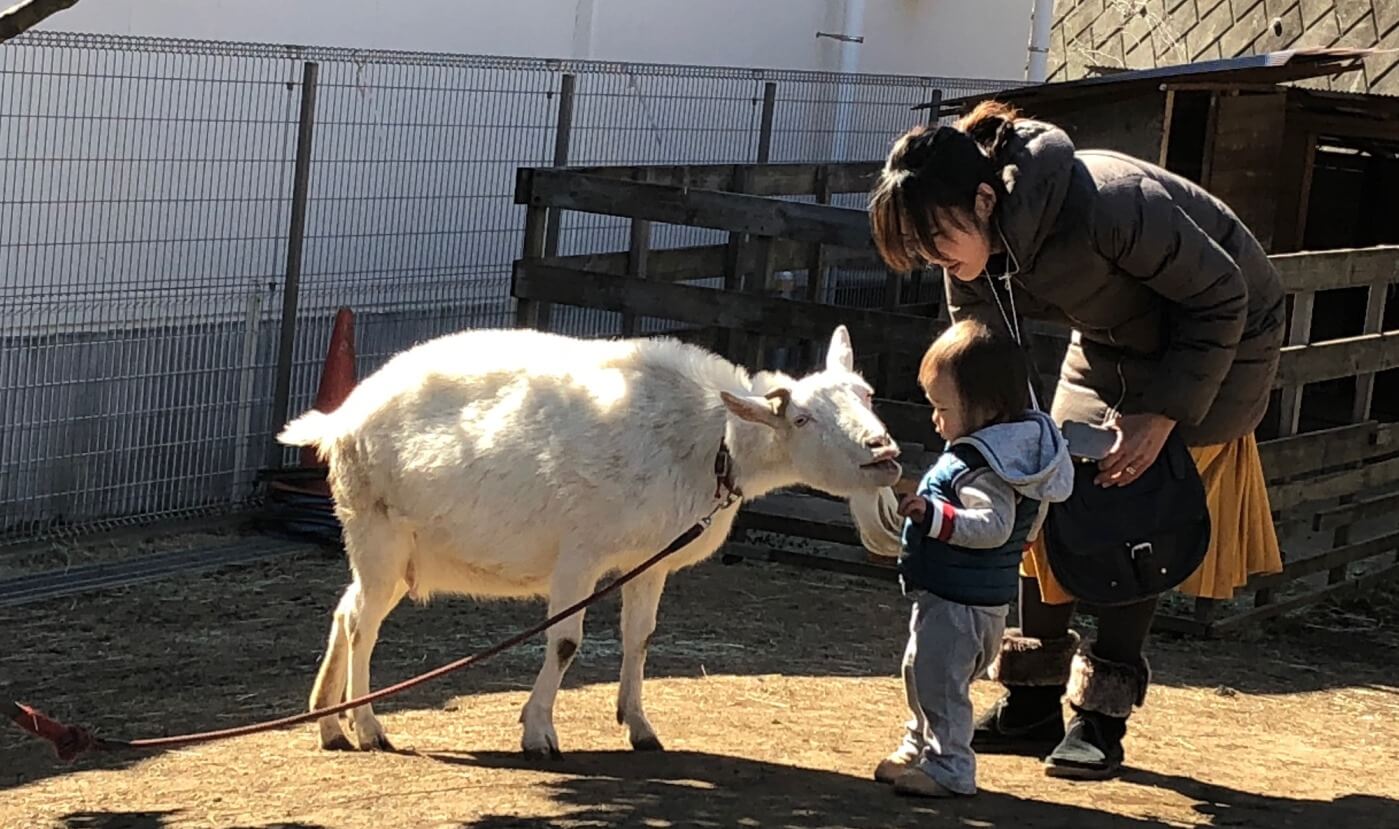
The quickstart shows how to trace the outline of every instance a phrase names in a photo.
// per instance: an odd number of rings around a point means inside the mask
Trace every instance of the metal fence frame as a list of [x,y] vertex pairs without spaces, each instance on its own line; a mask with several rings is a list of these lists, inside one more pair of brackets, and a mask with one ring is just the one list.
[[[817,161],[881,157],[894,135],[920,118],[910,107],[935,97],[1014,87],[1016,82],[499,57],[41,32],[29,32],[0,48],[0,320],[0,544],[234,510],[254,501],[256,466],[292,460],[270,437],[285,415],[311,405],[336,307],[356,310],[359,377],[413,342],[461,328],[514,324],[507,277],[523,236],[523,212],[511,202],[514,168],[533,165]],[[563,254],[627,247],[626,222],[563,214],[551,226],[551,243]],[[858,303],[866,281],[881,295],[883,274],[846,273],[835,280],[845,302]],[[655,227],[657,248],[709,242],[702,229]],[[559,320],[570,330],[596,331],[596,320]],[[847,119],[859,127],[839,136],[828,126]]]

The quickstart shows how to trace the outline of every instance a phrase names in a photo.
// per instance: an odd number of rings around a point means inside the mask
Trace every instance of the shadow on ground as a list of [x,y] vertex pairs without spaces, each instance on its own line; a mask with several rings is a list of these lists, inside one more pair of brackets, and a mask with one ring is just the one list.
[[[72,813],[61,818],[61,829],[163,829],[181,813],[177,810],[157,812],[80,812]],[[296,822],[280,822],[278,823],[253,825],[231,824],[226,829],[326,829],[318,824],[311,824]]]
[[[568,811],[562,816],[531,818],[495,814],[462,826],[474,829],[569,825],[636,825],[830,827],[873,829],[877,827],[928,825],[1053,829],[1125,829],[1176,826],[1180,823],[1128,817],[1087,807],[1030,800],[1011,793],[983,789],[976,798],[941,801],[904,798],[869,780],[831,772],[695,752],[664,752],[641,761],[627,752],[576,752],[556,763],[556,772],[566,777],[548,785],[557,803]],[[1244,793],[1182,778],[1129,770],[1123,781],[1145,788],[1167,788],[1195,801],[1197,817],[1213,825],[1266,826],[1275,829],[1307,829],[1323,825],[1358,826],[1395,825],[1384,816],[1399,817],[1399,801],[1367,796],[1353,796],[1326,802]],[[536,770],[515,754],[438,754],[431,755],[439,761],[476,767]]]
[[[120,739],[183,733],[254,722],[303,710],[325,641],[331,611],[348,577],[342,560],[303,557],[0,611],[0,629],[15,633],[0,680],[0,697],[29,702],[52,716]],[[650,677],[697,677],[709,674],[750,675],[895,677],[903,647],[907,608],[895,587],[854,578],[754,563],[726,566],[715,560],[671,578],[646,672]],[[1156,683],[1167,686],[1228,687],[1247,694],[1287,694],[1341,687],[1393,685],[1389,665],[1361,636],[1344,649],[1311,644],[1305,629],[1259,642],[1190,642],[1158,637],[1151,651]],[[542,619],[543,604],[535,602],[481,604],[456,598],[422,608],[406,603],[388,618],[374,655],[373,687],[383,687],[492,644]],[[542,637],[481,666],[376,705],[380,712],[443,708],[456,696],[529,688],[542,657]],[[93,755],[66,766],[53,761],[50,749],[0,722],[0,791],[77,770],[129,767],[150,754]],[[584,644],[564,687],[616,682],[620,660],[615,597],[588,611]],[[312,739],[308,725],[298,738]]]

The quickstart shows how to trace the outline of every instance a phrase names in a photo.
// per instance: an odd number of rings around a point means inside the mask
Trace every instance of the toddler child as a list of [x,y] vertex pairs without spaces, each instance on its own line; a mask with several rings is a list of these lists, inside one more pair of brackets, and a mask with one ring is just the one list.
[[1073,466],[1065,442],[1053,420],[1031,407],[1026,356],[1012,339],[995,334],[983,324],[968,320],[951,325],[927,350],[919,369],[919,382],[933,408],[932,421],[947,447],[913,493],[900,501],[899,512],[905,519],[898,567],[903,591],[913,605],[902,671],[911,718],[902,745],[878,765],[874,776],[904,794],[943,797],[976,794],[976,759],[971,747],[974,724],[969,688],[999,653],[1010,600],[1016,596],[1021,553],[1039,530],[1050,503],[1064,501],[1073,489]]

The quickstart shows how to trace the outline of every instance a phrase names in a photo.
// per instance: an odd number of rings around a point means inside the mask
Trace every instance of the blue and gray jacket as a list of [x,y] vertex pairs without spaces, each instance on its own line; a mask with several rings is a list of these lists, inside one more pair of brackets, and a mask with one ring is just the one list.
[[945,599],[967,605],[992,606],[1009,603],[1017,593],[1019,564],[1025,548],[1038,532],[1049,504],[1066,500],[1072,491],[1074,474],[1066,443],[1054,422],[1041,412],[1031,410],[1015,421],[992,425],[952,442],[920,482],[917,492],[931,503],[924,520],[918,524],[906,519],[898,566],[904,592],[927,591]]

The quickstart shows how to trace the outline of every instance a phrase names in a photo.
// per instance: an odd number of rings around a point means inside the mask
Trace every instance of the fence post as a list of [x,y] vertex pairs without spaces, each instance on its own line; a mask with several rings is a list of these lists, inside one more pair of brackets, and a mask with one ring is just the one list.
[[[1370,284],[1368,291],[1363,334],[1374,334],[1382,331],[1387,302],[1388,280]],[[1355,376],[1356,387],[1351,416],[1351,423],[1363,423],[1371,419],[1376,375],[1372,372]],[[1351,525],[1347,524],[1336,528],[1333,533],[1332,548],[1347,546],[1351,541]],[[1345,581],[1348,574],[1348,565],[1343,563],[1328,571],[1328,585],[1334,585]],[[1341,497],[1339,501],[1342,505],[1352,503],[1355,499],[1354,494]],[[1348,468],[1364,467],[1364,462],[1359,462]]]
[[[555,168],[568,166],[574,108],[577,76],[571,73],[562,75],[561,79],[552,164]],[[544,256],[551,257],[558,255],[561,231],[562,211],[558,208],[550,208],[547,215],[544,243]],[[545,331],[549,330],[552,304],[540,302],[534,313],[534,327]]]
[[281,468],[283,452],[274,435],[287,421],[290,398],[290,388],[299,296],[299,286],[305,233],[307,200],[315,114],[318,67],[316,62],[304,62],[303,66],[300,108],[290,222],[289,226],[279,345],[271,425],[273,433],[269,441],[266,461],[269,468]]

